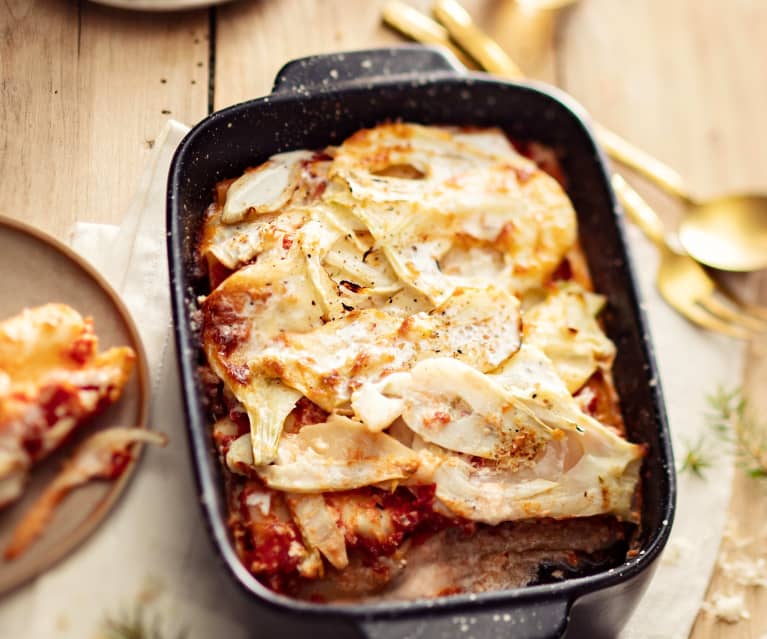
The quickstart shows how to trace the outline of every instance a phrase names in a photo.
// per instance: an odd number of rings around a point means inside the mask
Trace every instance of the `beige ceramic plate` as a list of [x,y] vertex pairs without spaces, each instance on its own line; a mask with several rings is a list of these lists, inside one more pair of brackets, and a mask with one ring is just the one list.
[[0,594],[17,586],[46,569],[73,549],[89,535],[103,519],[126,486],[135,464],[131,464],[119,479],[113,482],[94,481],[70,494],[60,505],[43,535],[19,557],[12,561],[3,560],[2,555],[15,525],[29,506],[51,480],[74,445],[95,430],[115,425],[136,425],[146,427],[149,402],[148,368],[138,333],[124,305],[99,274],[68,247],[37,230],[0,215],[0,320],[11,316],[25,308],[52,302],[68,303],[84,316],[92,316],[101,349],[123,344],[131,346],[137,354],[137,366],[119,402],[87,424],[72,442],[33,469],[30,481],[21,500],[0,511]]
[[124,9],[143,11],[153,11],[157,12],[189,10],[221,4],[231,0],[91,0],[95,3]]

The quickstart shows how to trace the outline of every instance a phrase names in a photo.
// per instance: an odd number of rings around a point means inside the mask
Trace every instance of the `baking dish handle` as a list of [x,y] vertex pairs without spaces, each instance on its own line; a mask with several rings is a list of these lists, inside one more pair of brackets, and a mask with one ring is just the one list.
[[570,602],[561,598],[537,602],[529,602],[515,608],[491,608],[466,609],[417,617],[393,618],[365,621],[360,624],[362,635],[366,639],[463,639],[470,637],[480,637],[486,639],[558,639],[563,636],[567,628],[570,610]]
[[293,93],[304,94],[335,90],[342,86],[395,77],[400,80],[410,77],[419,83],[429,79],[429,74],[459,74],[465,72],[465,67],[448,51],[440,47],[429,47],[417,45],[400,46],[312,56],[291,61],[281,68],[275,79],[272,93]]

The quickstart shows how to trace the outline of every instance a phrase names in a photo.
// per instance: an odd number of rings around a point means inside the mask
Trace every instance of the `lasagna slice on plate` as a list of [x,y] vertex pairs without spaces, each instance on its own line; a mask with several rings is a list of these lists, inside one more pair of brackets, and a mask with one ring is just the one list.
[[34,465],[61,446],[79,426],[119,398],[134,366],[135,354],[130,347],[116,347],[103,352],[98,352],[98,343],[91,318],[84,318],[71,307],[61,304],[46,304],[20,313],[0,323],[0,508],[12,502],[23,492],[26,478]]

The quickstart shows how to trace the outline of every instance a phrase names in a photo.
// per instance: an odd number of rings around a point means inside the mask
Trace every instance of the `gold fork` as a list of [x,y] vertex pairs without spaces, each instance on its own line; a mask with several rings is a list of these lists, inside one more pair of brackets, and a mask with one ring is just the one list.
[[718,287],[702,266],[687,254],[675,250],[669,243],[662,221],[655,212],[621,175],[614,173],[611,179],[612,186],[629,217],[656,246],[660,255],[660,263],[656,277],[656,286],[666,302],[686,318],[699,325],[737,338],[750,339],[755,333],[767,331],[767,322],[745,311],[724,302],[718,296]]
[[[721,290],[734,306],[723,303],[717,296],[717,286],[702,267],[689,256],[674,250],[669,244],[660,218],[617,173],[613,178],[613,186],[630,216],[658,248],[661,254],[661,265],[657,280],[659,290],[668,303],[689,320],[701,326],[739,338],[748,339],[758,332],[767,331],[763,307],[742,304]],[[445,27],[405,4],[395,0],[386,5],[383,16],[387,24],[410,38],[429,44],[438,44],[455,51],[455,46],[450,40],[451,35],[485,70],[500,76],[517,80],[524,79],[524,75],[516,64],[500,46],[476,26],[462,6],[453,0],[437,0],[434,6],[435,14]],[[428,40],[420,34],[428,29]]]

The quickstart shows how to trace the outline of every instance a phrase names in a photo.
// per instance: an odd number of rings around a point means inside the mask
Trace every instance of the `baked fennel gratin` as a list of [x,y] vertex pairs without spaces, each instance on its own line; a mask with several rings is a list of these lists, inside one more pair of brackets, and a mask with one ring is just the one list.
[[[215,441],[227,470],[232,532],[240,555],[247,568],[273,589],[319,600],[427,596],[517,585],[539,578],[541,561],[571,565],[612,548],[638,520],[638,479],[644,447],[626,440],[610,372],[616,349],[596,319],[606,300],[593,291],[577,238],[576,214],[560,183],[538,165],[557,166],[552,153],[535,144],[515,147],[501,130],[388,123],[357,132],[335,148],[281,152],[235,179],[218,183],[197,248],[210,283],[210,293],[201,300],[200,328]],[[469,558],[482,555],[493,565],[516,558],[493,580],[469,567]]]

